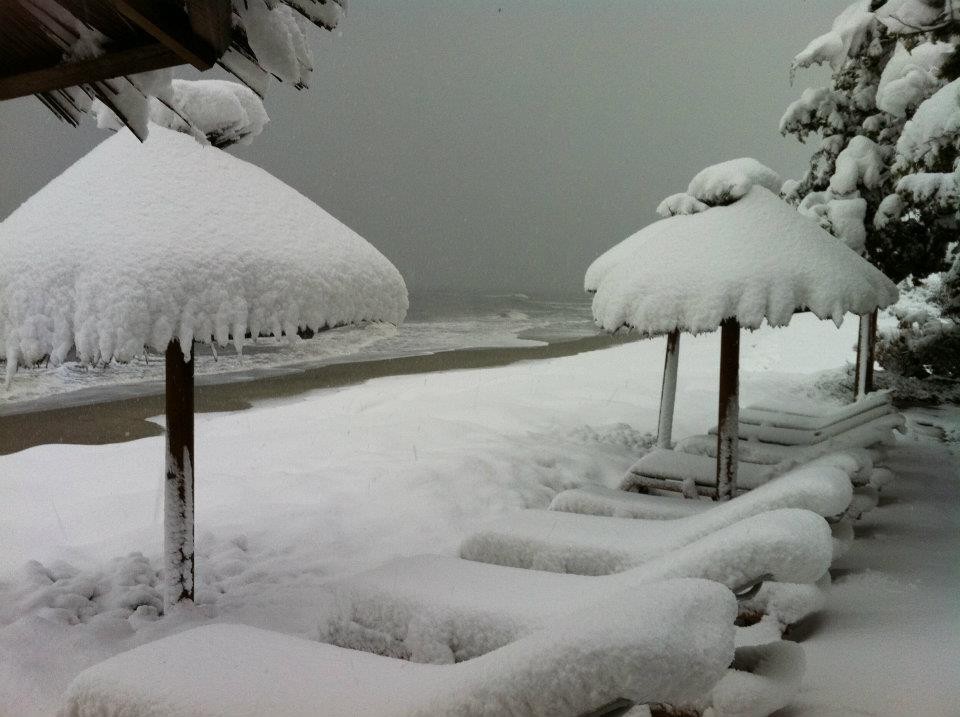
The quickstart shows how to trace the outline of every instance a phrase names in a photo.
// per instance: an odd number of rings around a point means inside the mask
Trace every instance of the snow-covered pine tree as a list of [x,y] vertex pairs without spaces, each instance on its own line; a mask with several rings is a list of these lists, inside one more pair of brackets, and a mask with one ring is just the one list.
[[[816,134],[821,140],[802,179],[784,184],[783,196],[904,286],[905,299],[894,313],[901,320],[898,329],[881,333],[878,355],[885,368],[914,375],[934,373],[958,375],[960,352],[935,349],[942,342],[956,342],[959,273],[950,249],[958,227],[958,152],[960,144],[960,4],[954,0],[859,0],[838,16],[829,32],[813,40],[794,60],[793,70],[827,63],[833,71],[828,87],[806,89],[787,109],[781,121],[780,131],[803,141]],[[921,284],[929,275],[944,271],[954,263],[949,274]],[[918,302],[929,304],[926,311],[918,311]],[[932,362],[930,354],[945,354]]]

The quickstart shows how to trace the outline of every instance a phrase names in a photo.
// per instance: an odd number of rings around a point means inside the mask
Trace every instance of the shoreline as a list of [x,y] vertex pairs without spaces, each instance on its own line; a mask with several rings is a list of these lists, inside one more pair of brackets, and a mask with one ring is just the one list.
[[[241,411],[250,408],[255,402],[296,396],[313,390],[349,386],[379,377],[506,366],[521,361],[563,357],[601,349],[637,340],[637,335],[602,335],[552,342],[535,346],[457,349],[417,355],[334,363],[272,375],[212,383],[197,383],[195,387],[195,413]],[[0,415],[0,455],[6,455],[44,444],[74,444],[99,445],[124,442],[163,434],[164,429],[147,419],[164,413],[163,383],[154,385],[134,384],[137,395],[103,400],[76,401],[66,406],[41,407],[34,410],[14,411]],[[41,401],[56,403],[63,395]]]

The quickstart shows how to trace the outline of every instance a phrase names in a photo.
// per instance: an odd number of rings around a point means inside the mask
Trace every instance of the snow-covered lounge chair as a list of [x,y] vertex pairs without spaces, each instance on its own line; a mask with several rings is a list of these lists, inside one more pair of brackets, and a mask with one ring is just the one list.
[[[495,521],[463,541],[460,547],[460,556],[466,559],[528,569],[596,576],[620,572],[657,559],[747,518],[758,519],[757,513],[734,500],[700,513],[667,521],[616,518],[534,509],[518,510]],[[831,554],[833,549],[829,526],[824,519],[811,511],[784,509],[776,513],[785,520],[789,514],[800,515],[805,529],[813,531],[818,524],[829,541]],[[754,539],[761,545],[765,539],[765,534],[759,527]],[[753,525],[768,526],[769,522],[759,521]]]
[[[837,452],[851,452],[868,456],[860,470],[851,473],[850,478],[855,486],[880,489],[894,478],[892,472],[879,465],[881,454],[875,447],[892,444],[894,430],[904,432],[905,420],[892,405],[889,392],[876,392],[850,404],[838,408],[809,403],[778,404],[774,403],[757,404],[740,412],[738,454],[740,488],[749,488],[772,475],[778,475],[795,466]],[[678,442],[673,450],[715,459],[717,449],[716,426],[706,435],[691,436]],[[639,462],[630,470],[639,476],[648,475],[648,487],[655,487],[656,478],[674,478],[653,473],[657,468]],[[663,464],[661,456],[649,460],[650,464]],[[702,473],[708,462],[704,461],[698,472]]]
[[585,612],[575,612],[476,660],[454,665],[417,664],[240,625],[215,625],[197,628],[141,646],[82,671],[68,687],[62,714],[66,717],[183,717],[338,716],[447,715],[598,715],[603,707],[627,701],[640,704],[694,705],[721,679],[734,656],[735,599],[723,585],[703,580],[674,580],[611,595]]
[[[741,464],[756,464],[763,466],[773,474],[779,474],[791,468],[834,453],[847,453],[858,457],[862,462],[862,467],[850,475],[851,482],[856,486],[871,486],[881,488],[892,480],[893,474],[887,469],[879,465],[883,458],[883,447],[892,443],[894,430],[903,432],[905,425],[903,417],[897,413],[891,413],[845,432],[838,436],[811,445],[788,445],[741,439],[738,444],[738,459]],[[680,440],[673,448],[677,451],[716,458],[716,435],[694,435]]]
[[[651,451],[631,466],[620,485],[621,491],[675,491],[692,498],[698,495],[715,499],[717,495],[716,459],[711,456],[671,449],[658,448]],[[815,457],[806,464],[812,469],[838,468],[844,471],[847,481],[852,485],[858,481],[856,476],[873,474],[872,458],[867,451],[847,451]],[[742,496],[767,484],[780,475],[789,473],[794,466],[789,460],[772,466],[739,461],[735,495]],[[868,484],[855,487],[846,511],[852,518],[857,518],[877,505],[877,489]]]
[[619,489],[596,486],[586,486],[561,492],[551,502],[549,510],[632,519],[665,520],[688,517],[716,510],[727,511],[724,505],[736,505],[738,516],[754,515],[767,511],[783,508],[795,508],[813,511],[830,521],[834,538],[835,558],[846,552],[854,537],[849,520],[843,518],[857,501],[848,475],[857,466],[857,456],[843,454],[824,461],[796,468],[759,486],[754,490],[742,493],[726,504],[703,500],[677,500],[667,496],[639,493],[631,489],[633,476],[629,475]]
[[[341,610],[326,632],[327,639],[337,644],[421,662],[449,662],[470,660],[553,623],[569,613],[601,603],[606,595],[638,588],[672,578],[704,578],[720,582],[734,590],[765,578],[801,585],[815,582],[826,573],[832,558],[831,536],[824,519],[808,511],[785,509],[750,517],[629,570],[599,576],[530,570],[448,556],[422,555],[393,561],[374,569],[331,583]],[[816,604],[810,608],[796,601],[770,617],[785,625],[796,622],[819,605],[816,590],[806,590]]]
[[[772,402],[755,404],[739,411],[739,433],[741,438],[783,445],[810,445],[841,436],[846,432],[892,414],[897,415],[888,392],[882,391],[872,393],[852,403],[838,407],[827,406],[811,403],[794,402],[783,404]],[[715,435],[717,427],[712,427],[709,432]]]
[[[329,587],[336,592],[340,612],[321,634],[334,644],[417,661],[448,663],[469,660],[549,624],[576,610],[587,611],[607,594],[625,589],[636,590],[670,576],[704,575],[734,585],[752,582],[765,573],[780,580],[811,581],[826,570],[832,552],[822,519],[806,511],[783,510],[749,518],[641,566],[621,573],[596,577],[521,569],[436,555],[423,555],[391,562],[373,570],[342,579]],[[764,590],[744,602],[748,607],[773,608],[766,617],[769,645],[738,649],[734,664],[701,707],[712,705],[718,714],[766,715],[789,704],[797,691],[804,668],[802,650],[794,643],[780,643],[777,628],[797,621],[821,606],[822,594],[812,585],[798,584],[783,593],[764,596]]]

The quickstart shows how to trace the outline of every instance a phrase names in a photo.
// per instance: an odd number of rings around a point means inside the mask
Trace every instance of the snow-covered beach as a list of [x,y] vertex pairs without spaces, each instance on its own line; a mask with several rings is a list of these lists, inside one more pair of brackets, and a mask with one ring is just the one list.
[[[829,717],[960,716],[960,242],[960,0],[841,0],[787,11],[758,0],[733,8],[677,4],[363,3],[348,14],[347,0],[11,0],[0,24],[0,109],[6,190],[0,202],[0,717],[437,717]],[[64,151],[40,119],[16,109],[32,94],[47,118],[113,133]],[[278,83],[314,93],[273,94]],[[776,132],[807,146],[782,149]]]
[[[0,570],[0,713],[14,715],[50,714],[74,674],[112,654],[192,625],[236,621],[314,639],[333,608],[323,583],[402,556],[427,552],[453,555],[462,536],[516,508],[545,506],[563,488],[587,484],[616,485],[626,468],[653,443],[664,341],[650,340],[570,356],[498,367],[394,376],[257,404],[249,410],[198,415],[197,502],[199,607],[158,618],[162,438],[157,437],[104,446],[42,445],[0,458],[6,512],[0,522],[5,549]],[[957,432],[960,418],[954,409],[909,412],[910,430],[891,453],[898,480],[883,494],[881,506],[857,524],[858,540],[840,564],[826,608],[805,627],[808,669],[801,695],[786,715],[906,714],[950,715],[960,700],[960,643],[952,603],[960,582],[954,560],[958,546]],[[831,398],[822,387],[850,357],[856,331],[852,321],[840,327],[799,314],[787,328],[743,334],[744,399]],[[717,333],[688,339],[680,368],[675,435],[695,433],[714,420]],[[937,424],[954,443],[942,443]]]

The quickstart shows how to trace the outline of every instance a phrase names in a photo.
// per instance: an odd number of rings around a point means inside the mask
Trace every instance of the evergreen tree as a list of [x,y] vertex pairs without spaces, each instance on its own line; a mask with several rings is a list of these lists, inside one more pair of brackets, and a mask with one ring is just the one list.
[[[784,197],[867,258],[904,287],[904,299],[894,312],[901,322],[898,330],[881,335],[877,353],[885,368],[910,375],[958,375],[960,352],[956,350],[960,273],[951,249],[958,230],[960,146],[960,13],[951,0],[861,0],[842,12],[829,32],[815,39],[795,58],[793,70],[828,63],[833,73],[828,87],[806,89],[788,108],[781,121],[781,131],[803,141],[816,134],[821,140],[802,179],[784,184]],[[950,269],[944,276],[926,277]],[[918,301],[927,307],[917,311]]]

